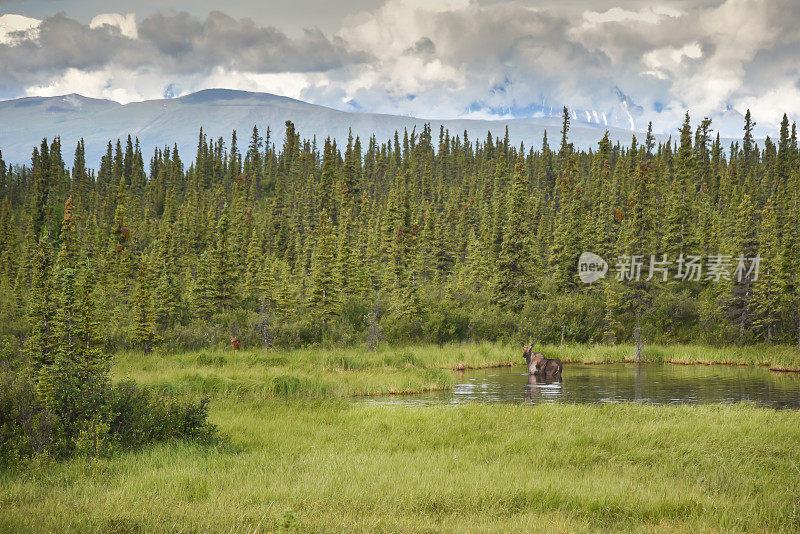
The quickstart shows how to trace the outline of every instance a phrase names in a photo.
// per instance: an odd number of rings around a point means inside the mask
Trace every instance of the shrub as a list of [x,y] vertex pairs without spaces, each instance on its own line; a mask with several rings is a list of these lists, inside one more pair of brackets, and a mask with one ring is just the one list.
[[380,318],[380,326],[385,335],[386,339],[391,343],[400,345],[421,339],[423,332],[423,327],[419,319],[395,314],[387,314]]
[[216,427],[208,421],[208,402],[206,398],[196,402],[190,401],[178,401],[164,402],[151,391],[129,380],[115,384],[112,395],[110,433],[116,443],[127,449],[137,448],[150,443],[172,439],[193,440],[207,443],[215,441],[217,432]]
[[658,342],[669,341],[681,343],[686,343],[697,338],[697,326],[700,315],[697,298],[683,293],[677,293],[662,291],[651,302],[645,315],[643,322],[646,328],[646,337]]
[[32,383],[18,374],[2,373],[0,377],[0,465],[14,465],[22,458],[50,451],[52,443],[58,433],[56,429],[57,422],[50,412],[46,412],[36,394]]
[[74,420],[61,419],[45,408],[32,382],[22,374],[3,372],[0,376],[0,466],[14,466],[24,459],[42,455],[61,460],[72,455],[107,456],[116,448],[133,449],[155,442],[173,439],[212,443],[217,439],[217,428],[208,421],[208,400],[166,402],[151,391],[129,380],[118,383],[109,390],[104,408],[88,416]]
[[471,339],[476,340],[497,341],[504,338],[512,337],[517,329],[517,319],[510,313],[493,307],[483,306],[485,307],[477,306],[475,310],[471,312],[470,321],[470,335]]
[[466,339],[469,333],[470,321],[469,317],[459,309],[455,307],[453,303],[444,302],[436,305],[428,312],[424,325],[425,332],[432,342],[442,344],[449,342],[462,340]]
[[527,303],[521,314],[520,320],[519,337],[526,340],[531,340],[537,343],[559,343],[563,330],[565,341],[585,343],[602,338],[603,327],[604,303],[602,295],[597,294],[558,295],[542,300],[532,300]]

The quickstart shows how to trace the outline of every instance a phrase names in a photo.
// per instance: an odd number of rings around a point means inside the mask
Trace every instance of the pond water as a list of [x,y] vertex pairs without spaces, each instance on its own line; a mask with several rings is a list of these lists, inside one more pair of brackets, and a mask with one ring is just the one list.
[[456,372],[456,383],[453,390],[415,395],[368,398],[364,402],[383,404],[420,405],[449,405],[473,402],[492,403],[504,402],[513,403],[566,402],[571,403],[603,403],[633,401],[659,405],[682,403],[725,403],[750,402],[774,408],[800,408],[800,373],[775,373],[763,368],[755,367],[655,364],[612,364],[594,365],[566,364],[561,382],[543,383],[528,375],[524,367],[497,368]]

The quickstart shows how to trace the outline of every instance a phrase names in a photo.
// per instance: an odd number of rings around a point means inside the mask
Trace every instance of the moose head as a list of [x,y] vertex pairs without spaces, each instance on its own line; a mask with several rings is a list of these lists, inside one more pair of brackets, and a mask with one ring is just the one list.
[[533,344],[527,345],[523,343],[522,342],[523,354],[523,358],[527,361],[525,362],[530,362],[531,357],[533,353]]

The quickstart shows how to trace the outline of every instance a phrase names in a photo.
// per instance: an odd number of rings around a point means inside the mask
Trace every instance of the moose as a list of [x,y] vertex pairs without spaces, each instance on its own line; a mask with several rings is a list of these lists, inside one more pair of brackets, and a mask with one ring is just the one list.
[[547,380],[557,381],[561,379],[562,363],[556,359],[549,359],[542,354],[533,352],[533,346],[523,344],[523,356],[528,366],[528,370],[531,375],[543,378]]

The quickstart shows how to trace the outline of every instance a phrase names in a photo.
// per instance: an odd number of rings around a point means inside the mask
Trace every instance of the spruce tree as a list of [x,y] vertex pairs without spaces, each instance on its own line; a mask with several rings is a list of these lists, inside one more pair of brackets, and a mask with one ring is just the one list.
[[691,142],[691,129],[689,116],[687,111],[681,132],[680,145],[676,160],[675,176],[671,185],[666,208],[666,215],[664,241],[662,245],[663,252],[674,258],[681,253],[694,253],[694,243],[691,238],[692,232],[692,214],[691,205],[694,195],[693,186],[695,165]]
[[193,313],[202,318],[208,318],[212,315],[216,308],[214,296],[214,288],[212,284],[212,273],[210,265],[208,252],[204,251],[198,257],[196,272],[196,277],[193,289],[192,296]]
[[229,229],[230,225],[227,207],[225,207],[217,224],[215,244],[210,257],[211,262],[211,282],[214,298],[221,311],[224,311],[232,307],[237,299],[236,291],[238,280],[235,256],[230,244]]
[[140,348],[147,354],[151,352],[155,347],[156,339],[152,301],[152,295],[146,262],[143,260],[140,265],[137,275],[136,282],[137,282],[135,295],[133,300],[134,322],[131,334],[131,341],[136,347]]
[[28,314],[28,319],[31,329],[30,335],[26,342],[26,348],[30,361],[31,375],[35,381],[40,381],[43,372],[53,364],[55,359],[55,344],[53,328],[54,313],[53,290],[51,281],[52,267],[52,252],[49,242],[42,238],[38,242],[33,256],[32,275]]
[[314,316],[324,324],[329,322],[332,318],[338,314],[339,294],[339,286],[336,274],[335,237],[332,223],[327,212],[323,211],[320,216],[317,228],[316,243],[312,260],[312,287],[309,297],[309,302]]
[[775,338],[781,314],[781,303],[782,275],[779,262],[780,240],[777,218],[772,202],[768,202],[761,214],[760,249],[759,247],[760,265],[758,278],[754,285],[753,296],[750,304],[754,319],[753,324],[758,333],[766,340],[771,342]]
[[577,183],[577,171],[573,156],[567,156],[560,179],[559,194],[561,200],[555,225],[550,260],[553,272],[553,281],[556,287],[561,290],[572,289],[575,285],[575,276],[578,259],[583,250],[583,226],[585,222],[585,214],[583,208],[583,186]]
[[506,221],[502,243],[496,264],[494,298],[495,302],[501,306],[517,310],[521,308],[526,298],[536,291],[535,271],[531,267],[534,261],[531,255],[530,217],[529,178],[526,172],[523,158],[519,155],[514,170],[514,181],[509,196]]
[[87,425],[95,425],[108,420],[107,394],[110,383],[110,370],[109,361],[100,350],[94,317],[94,306],[91,292],[93,282],[91,271],[87,270],[83,284],[77,282],[78,261],[76,251],[77,230],[74,219],[71,199],[67,199],[60,237],[61,247],[55,267],[55,275],[58,291],[53,319],[53,357],[51,362],[40,368],[40,390],[46,407],[65,423],[64,428],[73,440],[76,434]]

